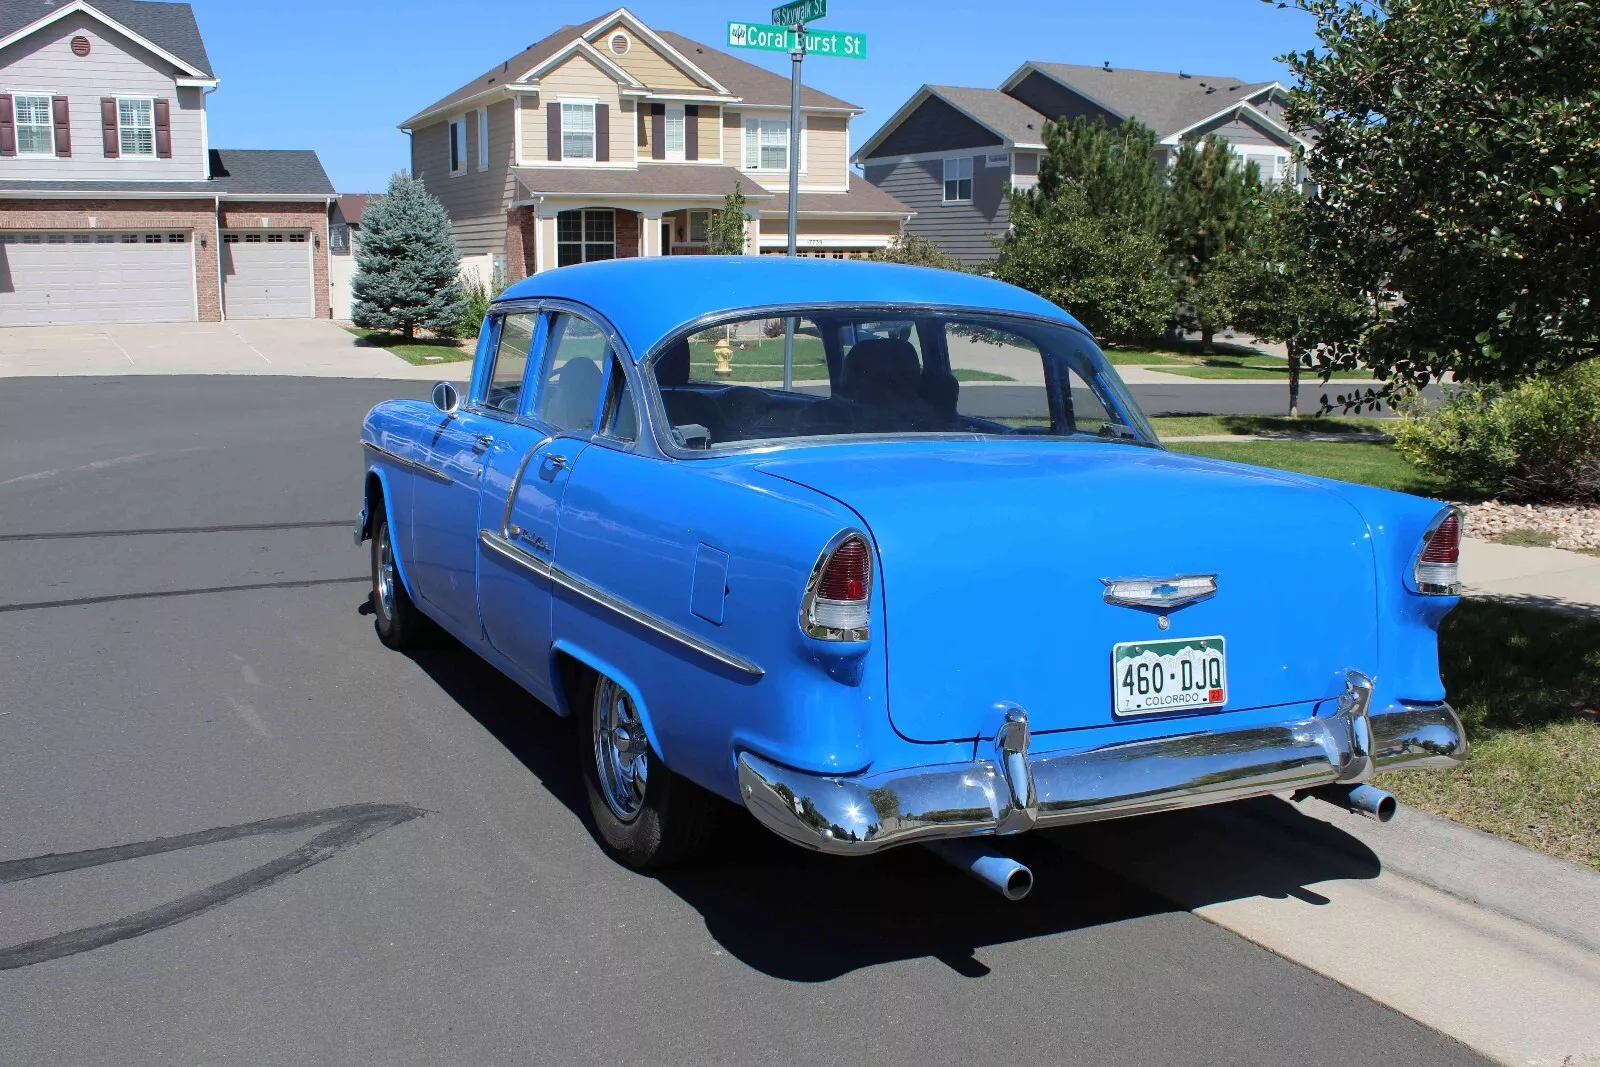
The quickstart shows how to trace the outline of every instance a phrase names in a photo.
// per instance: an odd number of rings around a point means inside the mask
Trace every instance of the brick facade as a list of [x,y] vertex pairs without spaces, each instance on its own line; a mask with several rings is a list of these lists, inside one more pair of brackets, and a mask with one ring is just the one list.
[[640,237],[641,216],[636,212],[618,209],[615,212],[615,242],[617,258],[636,258],[643,252]]
[[507,284],[523,279],[535,273],[535,255],[537,236],[537,220],[531,207],[510,208],[507,213],[506,258],[506,279]]
[[221,310],[217,220],[214,201],[207,199],[181,200],[0,200],[0,228],[15,230],[94,230],[190,230],[196,270],[195,282],[199,321],[221,321]]
[[[75,200],[0,200],[0,228],[15,230],[189,230],[196,268],[195,283],[199,321],[222,321],[221,281],[218,256],[220,239],[217,203],[209,199],[175,200]],[[223,202],[220,214],[221,228],[262,228],[264,217],[273,229],[307,229],[314,235],[313,272],[316,317],[330,318],[327,208],[322,203],[264,202]]]
[[309,230],[313,236],[313,288],[315,296],[315,318],[331,318],[329,283],[328,242],[328,208],[322,203],[255,201],[246,202],[224,201],[221,206],[222,229],[252,229],[259,228]]

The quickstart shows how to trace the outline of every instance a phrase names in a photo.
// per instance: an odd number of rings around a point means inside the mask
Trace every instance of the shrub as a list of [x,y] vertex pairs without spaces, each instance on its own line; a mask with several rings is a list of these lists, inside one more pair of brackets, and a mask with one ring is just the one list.
[[1508,388],[1495,385],[1460,388],[1441,403],[1428,409],[1415,405],[1406,411],[1395,436],[1398,449],[1419,466],[1461,488],[1543,502],[1600,502],[1600,360],[1592,360],[1555,376],[1530,378]]
[[929,239],[916,234],[900,234],[890,244],[871,253],[868,258],[875,261],[936,268],[960,271],[964,269],[958,260],[942,251]]
[[454,332],[457,337],[476,337],[487,315],[491,302],[505,287],[501,271],[497,268],[487,286],[475,273],[461,283],[463,298],[463,310]]

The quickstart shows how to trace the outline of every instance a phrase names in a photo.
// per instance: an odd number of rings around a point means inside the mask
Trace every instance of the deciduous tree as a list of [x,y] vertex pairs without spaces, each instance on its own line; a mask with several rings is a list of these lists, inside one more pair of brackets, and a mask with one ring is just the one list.
[[707,237],[708,253],[715,255],[744,255],[746,250],[746,224],[747,220],[746,199],[742,192],[741,183],[736,181],[733,190],[725,196],[723,209],[713,214]]

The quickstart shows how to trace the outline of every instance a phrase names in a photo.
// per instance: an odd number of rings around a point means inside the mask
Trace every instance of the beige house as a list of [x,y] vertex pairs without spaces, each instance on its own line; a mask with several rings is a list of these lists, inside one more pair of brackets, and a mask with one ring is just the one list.
[[[486,280],[499,267],[507,281],[561,265],[608,258],[705,253],[709,218],[738,183],[748,201],[747,252],[782,252],[786,244],[790,85],[787,79],[679,35],[651,29],[623,8],[589,24],[565,26],[402,123],[411,138],[412,171],[446,206],[465,265]],[[862,256],[891,242],[913,212],[893,197],[849,173],[849,123],[862,109],[808,87],[803,89],[798,230],[801,254],[837,258]]]

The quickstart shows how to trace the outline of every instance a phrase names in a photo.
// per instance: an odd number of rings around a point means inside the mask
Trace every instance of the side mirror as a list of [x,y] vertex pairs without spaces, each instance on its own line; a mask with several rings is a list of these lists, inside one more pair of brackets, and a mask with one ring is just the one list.
[[459,391],[453,383],[446,381],[440,381],[432,388],[431,399],[435,407],[445,414],[455,414],[460,407],[460,398]]

